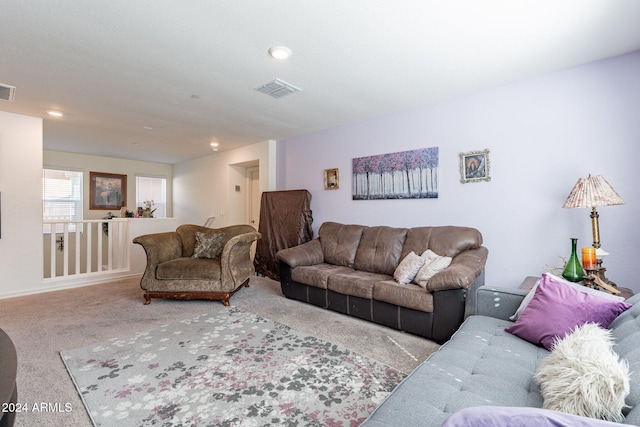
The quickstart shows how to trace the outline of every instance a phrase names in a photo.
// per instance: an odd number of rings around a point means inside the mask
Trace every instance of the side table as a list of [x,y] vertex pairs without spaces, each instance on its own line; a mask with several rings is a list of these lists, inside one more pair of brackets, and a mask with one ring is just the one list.
[[519,286],[518,289],[529,290],[531,290],[535,285],[540,278],[541,277],[531,276],[526,276]]
[[[530,276],[524,278],[519,287],[519,289],[528,290],[532,289],[533,287],[540,278],[541,277]],[[619,296],[623,297],[625,300],[633,296],[634,292],[631,289],[622,287],[616,288],[621,292]]]

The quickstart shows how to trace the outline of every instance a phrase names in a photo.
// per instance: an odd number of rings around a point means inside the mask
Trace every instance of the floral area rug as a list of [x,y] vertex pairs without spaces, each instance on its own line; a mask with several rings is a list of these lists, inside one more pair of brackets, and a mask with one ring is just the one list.
[[221,311],[70,351],[62,350],[60,354],[80,394],[94,424],[98,426],[257,426],[273,425],[294,426],[355,426],[361,423],[403,378],[404,374],[381,363],[336,345],[296,331],[284,325],[229,307]]

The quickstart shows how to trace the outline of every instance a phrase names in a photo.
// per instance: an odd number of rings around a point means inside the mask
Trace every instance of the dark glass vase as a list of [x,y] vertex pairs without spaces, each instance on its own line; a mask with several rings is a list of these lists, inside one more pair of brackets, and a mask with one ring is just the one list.
[[577,254],[577,238],[571,238],[572,248],[571,255],[563,271],[562,276],[569,281],[573,282],[577,282],[581,281],[585,277],[585,273],[579,260]]

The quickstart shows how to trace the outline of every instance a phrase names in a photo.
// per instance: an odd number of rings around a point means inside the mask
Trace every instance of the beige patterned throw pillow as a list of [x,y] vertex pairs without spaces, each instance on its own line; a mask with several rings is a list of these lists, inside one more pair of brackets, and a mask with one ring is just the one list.
[[424,264],[424,259],[419,256],[412,251],[403,259],[394,272],[394,279],[400,284],[406,284],[410,283],[420,269]]
[[204,233],[199,231],[195,233],[196,241],[192,258],[220,258],[224,246],[224,241],[225,233]]
[[452,261],[452,257],[441,256],[428,249],[420,256],[426,261],[422,267],[418,272],[413,280],[414,283],[426,289],[426,286],[429,280],[437,273],[448,267]]

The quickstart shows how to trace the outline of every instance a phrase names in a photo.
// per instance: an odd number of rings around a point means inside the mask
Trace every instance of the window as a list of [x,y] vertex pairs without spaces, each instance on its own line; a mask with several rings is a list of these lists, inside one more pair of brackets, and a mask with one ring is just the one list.
[[136,207],[143,207],[145,201],[153,201],[154,205],[151,210],[155,209],[153,216],[157,218],[162,218],[166,217],[166,178],[158,177],[140,176],[136,176]]
[[[43,220],[83,220],[83,205],[82,192],[83,173],[77,171],[50,169],[43,169]],[[43,228],[43,233],[51,233],[51,225],[45,224]],[[57,224],[55,232],[63,232],[64,228],[63,224]],[[70,224],[69,229],[70,232],[76,232],[76,224]]]

